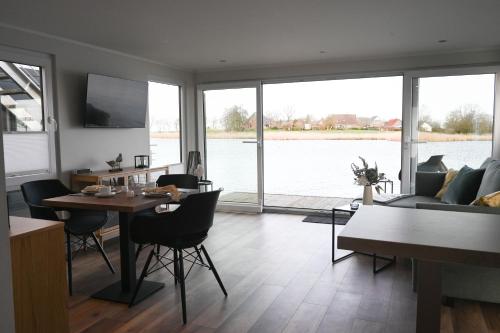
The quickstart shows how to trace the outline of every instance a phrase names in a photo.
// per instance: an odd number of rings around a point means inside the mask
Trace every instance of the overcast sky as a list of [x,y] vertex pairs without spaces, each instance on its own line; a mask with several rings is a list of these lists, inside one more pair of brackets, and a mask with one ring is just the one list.
[[[264,114],[285,119],[287,113],[293,113],[293,118],[301,118],[309,115],[318,120],[330,114],[355,114],[359,117],[368,117],[377,116],[383,120],[395,118],[401,119],[402,107],[402,76],[386,77],[289,83],[265,84],[263,90]],[[438,121],[444,121],[448,113],[460,106],[469,104],[478,105],[483,112],[493,115],[494,74],[474,75],[428,78],[421,78],[419,84],[419,107],[421,115],[428,114]],[[215,119],[220,119],[227,108],[237,105],[247,110],[249,116],[256,111],[256,95],[254,87],[241,89],[213,90],[205,92],[207,124],[211,125]],[[149,90],[150,119],[153,119],[153,127],[165,122],[173,125],[178,116],[178,91],[176,86],[150,83]]]

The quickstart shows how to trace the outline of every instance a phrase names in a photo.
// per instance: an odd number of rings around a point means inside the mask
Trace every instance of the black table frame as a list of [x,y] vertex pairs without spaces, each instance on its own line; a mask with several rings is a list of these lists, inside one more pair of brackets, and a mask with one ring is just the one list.
[[[130,224],[134,217],[135,213],[119,212],[119,217],[120,257],[120,268],[121,280],[116,282],[93,294],[92,297],[98,299],[128,304],[131,299],[137,283],[136,268],[135,244],[130,237]],[[135,304],[147,298],[164,287],[165,283],[144,280],[138,293]]]
[[[359,254],[372,257],[373,259],[373,274],[376,274],[383,270],[387,268],[396,262],[396,255],[392,258],[388,258],[379,256],[375,253],[372,254],[368,253],[352,251],[351,253],[345,255],[335,259],[335,251],[336,245],[335,238],[336,240],[335,231],[335,212],[342,212],[349,213],[351,218],[357,210],[349,209],[337,208],[333,208],[332,211],[332,265],[347,259],[356,254]],[[377,267],[377,259],[387,261],[387,263],[378,268]]]

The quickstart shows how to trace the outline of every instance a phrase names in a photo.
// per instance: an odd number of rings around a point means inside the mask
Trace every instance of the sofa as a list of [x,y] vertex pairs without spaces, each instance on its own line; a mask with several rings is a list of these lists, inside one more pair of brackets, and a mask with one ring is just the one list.
[[[443,296],[487,302],[500,303],[500,269],[460,264],[450,264],[443,264],[442,271],[442,290]],[[445,203],[435,197],[436,193],[442,188],[445,178],[446,172],[416,172],[415,194],[410,196],[405,196],[391,201],[386,204],[388,206],[436,210],[455,211],[469,213],[478,213],[495,214],[499,215],[498,221],[500,224],[500,208],[480,206],[476,206],[468,204],[453,204]],[[480,167],[485,169],[484,175],[480,186],[487,186],[489,191],[500,191],[500,160],[495,160],[489,159]],[[413,261],[414,290],[416,287],[416,272],[418,265],[416,261]],[[485,193],[477,193],[476,197],[480,195]]]

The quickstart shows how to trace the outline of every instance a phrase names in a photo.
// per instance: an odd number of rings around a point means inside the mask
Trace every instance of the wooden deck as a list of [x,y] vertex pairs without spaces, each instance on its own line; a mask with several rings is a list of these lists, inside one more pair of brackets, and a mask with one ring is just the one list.
[[[303,209],[326,210],[330,210],[335,207],[347,204],[351,202],[352,198],[327,197],[317,196],[286,195],[283,194],[264,194],[264,205],[268,207],[279,207]],[[227,202],[257,203],[257,197],[256,193],[242,192],[234,192],[224,193],[220,196],[220,201]]]

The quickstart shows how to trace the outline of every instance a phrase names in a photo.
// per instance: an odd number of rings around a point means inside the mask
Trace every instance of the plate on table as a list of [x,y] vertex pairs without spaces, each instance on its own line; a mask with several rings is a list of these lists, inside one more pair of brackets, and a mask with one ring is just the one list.
[[100,192],[93,194],[96,196],[94,197],[103,198],[107,198],[114,197],[116,194],[116,192],[105,193],[101,193]]

